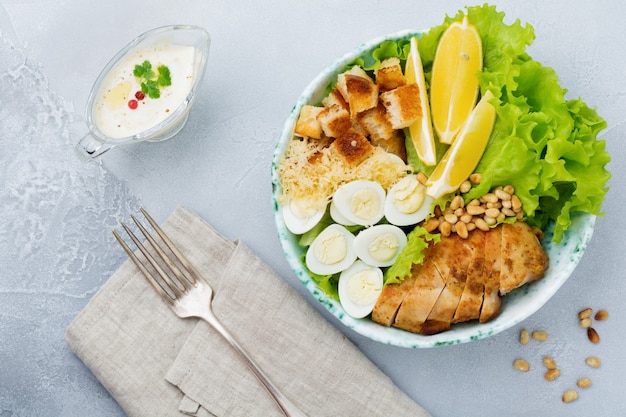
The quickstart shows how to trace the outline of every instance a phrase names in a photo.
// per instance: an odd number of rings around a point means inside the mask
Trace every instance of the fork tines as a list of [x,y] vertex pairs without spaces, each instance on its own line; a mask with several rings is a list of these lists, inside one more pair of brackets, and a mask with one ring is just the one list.
[[176,247],[169,238],[152,218],[144,208],[139,209],[160,239],[162,243],[161,246],[135,216],[131,215],[132,219],[153,249],[153,254],[148,250],[125,223],[121,222],[123,228],[147,261],[147,265],[138,258],[115,230],[113,230],[113,234],[126,252],[162,298],[170,302],[174,301],[186,293],[188,288],[195,285],[198,275],[190,263]]

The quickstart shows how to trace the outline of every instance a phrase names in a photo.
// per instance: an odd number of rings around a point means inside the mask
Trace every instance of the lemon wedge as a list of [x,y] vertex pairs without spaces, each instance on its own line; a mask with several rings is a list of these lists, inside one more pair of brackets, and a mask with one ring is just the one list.
[[435,199],[457,190],[461,184],[471,175],[481,159],[493,129],[496,117],[496,109],[489,101],[495,96],[488,90],[472,111],[457,137],[433,171],[426,184],[427,188],[427,195]]
[[455,22],[451,24],[441,37],[433,63],[431,86],[431,105],[433,126],[441,143],[451,144],[475,105],[478,94],[478,80],[476,76],[482,69],[483,59],[481,38],[475,27],[468,22],[466,15],[461,22]]
[[425,165],[432,166],[436,164],[436,159],[435,144],[429,103],[421,58],[418,49],[418,39],[413,37],[410,41],[410,50],[406,60],[405,75],[408,83],[416,83],[419,89],[421,112],[422,116],[408,127],[411,138],[419,158]]

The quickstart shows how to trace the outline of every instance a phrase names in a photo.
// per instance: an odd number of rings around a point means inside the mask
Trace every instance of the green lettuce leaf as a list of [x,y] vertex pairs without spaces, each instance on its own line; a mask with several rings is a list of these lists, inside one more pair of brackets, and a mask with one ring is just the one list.
[[411,274],[411,269],[413,264],[422,264],[424,256],[423,252],[428,246],[430,241],[436,243],[440,241],[440,234],[429,234],[423,227],[417,226],[407,236],[408,242],[399,255],[394,264],[387,269],[384,274],[384,281],[385,285],[392,283],[399,283]]

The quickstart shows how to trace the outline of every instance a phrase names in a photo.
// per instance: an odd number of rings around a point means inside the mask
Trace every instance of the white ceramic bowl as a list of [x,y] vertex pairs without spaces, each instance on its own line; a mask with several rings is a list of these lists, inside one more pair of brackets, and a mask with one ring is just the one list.
[[310,291],[312,295],[347,327],[371,339],[382,343],[409,348],[423,348],[457,344],[477,340],[494,335],[515,325],[533,314],[549,300],[569,277],[581,258],[592,235],[596,217],[588,214],[572,214],[572,225],[566,232],[561,242],[557,245],[552,242],[552,225],[545,232],[542,243],[550,259],[550,266],[543,278],[520,288],[503,297],[501,311],[498,317],[487,323],[471,322],[456,324],[448,331],[434,335],[427,336],[377,324],[369,319],[355,319],[346,314],[339,302],[331,298],[317,287],[300,260],[305,249],[298,245],[298,237],[289,232],[284,223],[278,197],[280,193],[280,185],[278,175],[278,163],[293,135],[296,121],[303,105],[318,103],[326,92],[327,86],[346,65],[365,52],[374,48],[382,42],[391,39],[395,40],[407,38],[411,36],[420,36],[421,32],[405,31],[374,39],[361,45],[339,59],[319,74],[305,89],[299,98],[286,121],[274,153],[271,170],[273,190],[273,210],[279,238],[289,264],[305,287]]

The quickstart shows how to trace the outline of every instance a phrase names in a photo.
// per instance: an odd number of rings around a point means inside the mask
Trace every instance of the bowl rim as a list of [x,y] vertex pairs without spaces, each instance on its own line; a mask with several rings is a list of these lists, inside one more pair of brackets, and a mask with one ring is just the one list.
[[[433,335],[421,335],[392,327],[388,327],[375,323],[370,318],[355,319],[346,314],[339,302],[330,297],[318,287],[300,261],[304,249],[297,244],[296,237],[285,226],[279,201],[280,188],[278,165],[289,141],[293,136],[296,121],[302,106],[311,103],[314,96],[324,90],[341,69],[366,51],[370,50],[386,40],[399,40],[413,36],[421,36],[425,31],[404,30],[374,38],[349,51],[321,71],[304,89],[290,112],[275,146],[271,164],[272,200],[274,219],[280,243],[287,261],[299,280],[318,302],[346,327],[370,339],[381,343],[408,348],[426,348],[459,344],[483,339],[494,335],[512,327],[535,313],[553,296],[569,277],[582,257],[593,233],[596,216],[588,213],[572,213],[571,219],[572,223],[558,246],[551,241],[554,224],[550,224],[544,232],[542,243],[547,253],[557,253],[555,260],[550,254],[550,267],[543,278],[519,288],[502,298],[502,310],[496,318],[486,323],[471,322],[455,324],[451,330]],[[506,314],[506,308],[513,300],[533,292],[533,298],[527,299],[523,309],[515,314]],[[562,256],[568,262],[563,262]]]

